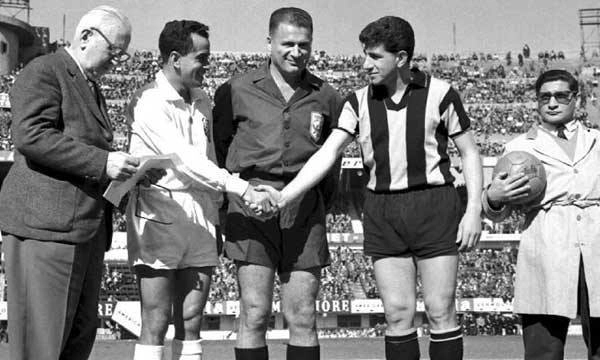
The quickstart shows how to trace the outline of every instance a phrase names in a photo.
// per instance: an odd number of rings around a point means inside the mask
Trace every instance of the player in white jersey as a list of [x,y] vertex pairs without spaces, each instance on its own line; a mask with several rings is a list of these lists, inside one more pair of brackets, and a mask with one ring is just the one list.
[[200,88],[209,59],[210,46],[207,26],[195,21],[168,21],[160,35],[159,46],[163,63],[154,82],[135,93],[128,112],[133,119],[130,151],[137,156],[175,154],[181,159],[155,186],[135,188],[130,195],[127,211],[128,244],[129,260],[138,278],[142,311],[142,331],[133,357],[138,360],[160,360],[163,355],[164,339],[171,317],[175,326],[175,338],[172,344],[173,360],[200,360],[202,355],[200,332],[202,313],[208,294],[213,267],[218,263],[216,228],[218,224],[218,212],[223,192],[234,194],[256,204],[266,193],[257,194],[247,182],[216,166],[215,153],[211,133],[211,100]]

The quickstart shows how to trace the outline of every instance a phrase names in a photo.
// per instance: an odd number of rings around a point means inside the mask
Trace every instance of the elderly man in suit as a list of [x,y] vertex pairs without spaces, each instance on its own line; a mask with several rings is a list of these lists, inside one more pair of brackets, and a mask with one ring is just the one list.
[[130,22],[119,10],[106,6],[100,6],[86,13],[81,19],[70,47],[34,60],[23,69],[10,93],[13,116],[12,130],[15,147],[14,163],[7,176],[0,193],[0,228],[3,233],[7,275],[10,348],[10,359],[87,359],[93,346],[97,324],[97,307],[104,251],[109,247],[112,232],[111,208],[102,196],[108,181],[115,179],[127,179],[135,173],[140,161],[124,153],[111,151],[112,131],[105,104],[96,81],[114,65],[128,58],[127,49],[131,34]]

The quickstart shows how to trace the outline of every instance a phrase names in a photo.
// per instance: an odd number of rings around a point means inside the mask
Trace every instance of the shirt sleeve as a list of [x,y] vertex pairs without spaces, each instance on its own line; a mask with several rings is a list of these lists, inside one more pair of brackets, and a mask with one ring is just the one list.
[[459,95],[451,86],[440,104],[439,108],[441,119],[448,130],[448,135],[452,137],[462,133],[470,128],[470,120],[465,110]]
[[354,137],[358,135],[359,124],[358,107],[358,100],[356,94],[352,92],[346,99],[343,103],[338,119],[336,128],[344,131]]
[[487,189],[483,190],[481,199],[482,205],[482,210],[486,217],[495,222],[499,222],[507,218],[510,214],[512,210],[510,206],[504,205],[499,209],[495,209],[490,206],[487,196]]
[[248,183],[238,177],[231,174],[226,170],[219,167],[211,160],[207,156],[205,147],[195,145],[190,145],[177,129],[162,102],[149,96],[140,98],[133,110],[134,121],[133,126],[133,134],[138,136],[150,147],[159,153],[164,154],[176,153],[182,161],[182,165],[177,169],[197,182],[214,190],[227,192],[236,194],[240,196],[246,191]]
[[234,121],[232,101],[231,86],[230,82],[226,82],[216,90],[214,98],[215,105],[213,109],[213,120],[212,131],[215,147],[216,156],[219,166],[224,167],[226,166],[226,160],[229,147],[233,139],[236,129]]

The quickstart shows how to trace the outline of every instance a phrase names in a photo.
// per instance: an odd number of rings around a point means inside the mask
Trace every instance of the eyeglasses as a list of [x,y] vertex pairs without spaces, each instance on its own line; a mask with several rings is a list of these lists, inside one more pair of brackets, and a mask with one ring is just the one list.
[[575,95],[576,93],[569,91],[559,91],[557,92],[542,92],[538,94],[537,98],[540,103],[545,104],[549,103],[552,97],[554,97],[557,103],[565,105],[569,104]]
[[[148,221],[164,225],[172,225],[173,223],[174,222],[163,221],[152,218],[147,217],[141,214],[140,209],[140,191],[139,186],[138,184],[138,189],[136,189],[136,199],[135,212],[135,216],[141,219],[144,219]],[[154,186],[159,188],[167,192],[169,197],[171,200],[173,199],[171,190],[165,187],[155,184],[150,185]]]
[[130,59],[131,55],[119,47],[113,44],[99,29],[94,27],[90,27],[90,30],[96,31],[103,39],[107,42],[109,51],[111,55],[111,60],[117,63],[121,63],[126,61]]

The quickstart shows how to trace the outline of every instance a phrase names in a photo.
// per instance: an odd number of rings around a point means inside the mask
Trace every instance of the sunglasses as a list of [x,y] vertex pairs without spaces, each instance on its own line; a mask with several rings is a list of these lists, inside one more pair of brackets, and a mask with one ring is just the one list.
[[543,104],[549,103],[554,96],[557,103],[565,105],[569,104],[574,97],[576,93],[569,91],[560,91],[556,92],[540,92],[537,97],[538,101]]
[[99,29],[94,27],[90,27],[90,30],[95,31],[106,41],[108,45],[108,49],[111,55],[111,60],[117,63],[121,63],[126,61],[130,59],[131,55],[119,47],[113,44]]

